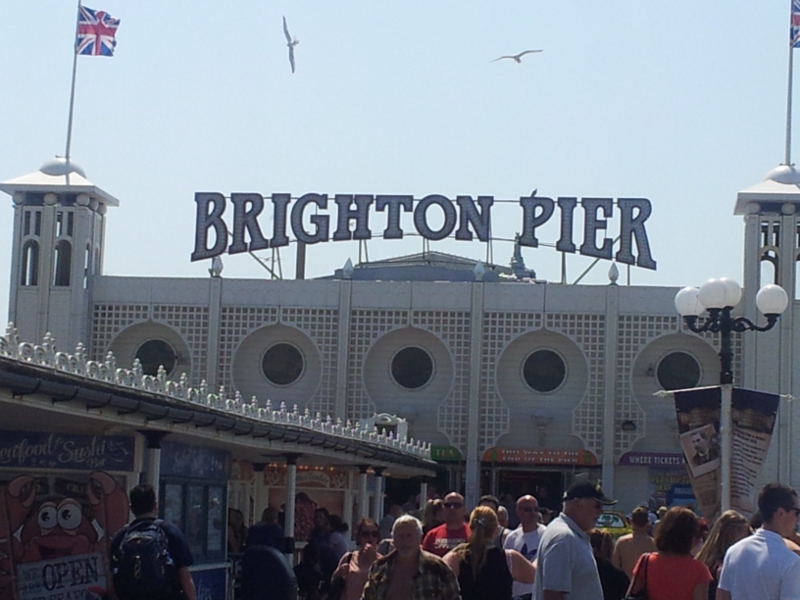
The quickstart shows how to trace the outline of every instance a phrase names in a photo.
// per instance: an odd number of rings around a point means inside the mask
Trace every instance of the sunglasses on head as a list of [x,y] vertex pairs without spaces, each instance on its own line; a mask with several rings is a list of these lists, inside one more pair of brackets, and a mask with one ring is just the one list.
[[362,537],[371,537],[378,538],[380,534],[379,533],[378,531],[374,530],[365,530],[360,533],[361,538]]
[[442,505],[446,508],[461,508],[465,505],[464,504],[459,502],[446,502]]

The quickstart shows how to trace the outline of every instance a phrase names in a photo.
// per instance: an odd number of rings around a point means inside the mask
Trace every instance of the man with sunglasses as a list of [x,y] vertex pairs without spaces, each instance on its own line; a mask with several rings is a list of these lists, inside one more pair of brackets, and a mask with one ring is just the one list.
[[604,596],[587,532],[593,528],[605,505],[611,505],[617,502],[606,497],[599,483],[582,480],[571,485],[564,496],[563,512],[548,525],[542,535],[537,554],[538,567],[534,587],[533,600],[598,600]]
[[[516,550],[525,557],[528,561],[533,562],[536,557],[540,540],[546,528],[539,521],[539,510],[538,501],[533,495],[522,495],[516,502],[516,514],[519,518],[520,526],[509,533],[503,545],[505,549]],[[527,584],[514,581],[512,592],[514,600],[531,600],[533,591],[533,584]]]
[[422,543],[422,549],[442,558],[450,550],[467,541],[470,535],[470,529],[465,521],[466,509],[463,496],[456,492],[450,492],[445,497],[443,505],[444,523],[430,530],[425,536]]
[[752,535],[744,538],[730,547],[725,554],[716,594],[717,600],[779,600],[800,598],[800,557],[787,548],[784,539],[793,536],[797,528],[800,505],[797,493],[790,487],[773,482],[762,489],[758,498],[758,507],[763,519],[762,526]]

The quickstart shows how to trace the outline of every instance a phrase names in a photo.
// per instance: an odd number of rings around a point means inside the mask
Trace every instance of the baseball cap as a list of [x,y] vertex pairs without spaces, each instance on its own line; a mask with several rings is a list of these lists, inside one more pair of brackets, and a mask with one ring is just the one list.
[[572,484],[564,495],[564,500],[580,499],[585,498],[591,498],[599,501],[605,505],[611,505],[616,504],[617,500],[611,499],[606,497],[601,487],[599,482],[592,482],[584,480]]

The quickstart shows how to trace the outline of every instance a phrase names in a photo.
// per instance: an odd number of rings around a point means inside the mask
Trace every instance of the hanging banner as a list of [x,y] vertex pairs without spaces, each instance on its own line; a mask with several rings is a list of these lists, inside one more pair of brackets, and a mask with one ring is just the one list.
[[738,388],[733,388],[732,393],[732,427],[731,507],[750,517],[757,509],[756,494],[760,473],[768,451],[778,410],[779,395]]
[[720,427],[721,389],[717,387],[708,387],[674,392],[675,405],[677,414],[680,443],[685,456],[691,485],[701,514],[710,521],[719,513],[721,504],[720,490],[721,484]]

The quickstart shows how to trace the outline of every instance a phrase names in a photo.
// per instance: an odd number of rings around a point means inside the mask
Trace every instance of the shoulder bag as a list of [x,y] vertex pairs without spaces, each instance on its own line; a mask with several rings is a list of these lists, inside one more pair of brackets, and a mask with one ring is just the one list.
[[[643,562],[640,569],[638,569],[629,587],[624,600],[647,600],[648,596],[647,591],[647,571],[650,553],[645,553],[640,560],[640,564]],[[641,586],[637,586],[637,582],[640,581],[640,576],[643,583]]]

